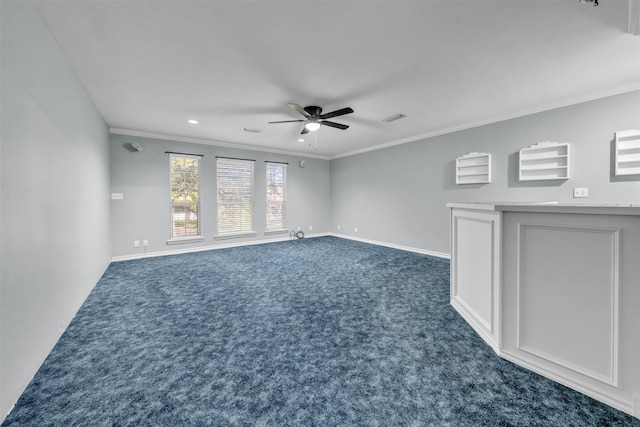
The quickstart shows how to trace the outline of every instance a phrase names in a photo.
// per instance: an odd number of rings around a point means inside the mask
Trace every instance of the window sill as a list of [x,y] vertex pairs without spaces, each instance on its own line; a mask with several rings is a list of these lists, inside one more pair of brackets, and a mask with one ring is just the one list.
[[180,238],[171,239],[167,241],[167,245],[173,245],[182,244],[193,243],[202,242],[204,241],[204,237],[200,236],[196,236],[192,237]]
[[280,229],[278,230],[268,230],[264,232],[264,235],[268,235],[283,234],[288,234],[290,230],[286,229]]
[[215,241],[216,240],[221,240],[237,238],[248,237],[256,236],[256,232],[255,231],[251,231],[249,232],[231,233],[221,234],[214,236]]

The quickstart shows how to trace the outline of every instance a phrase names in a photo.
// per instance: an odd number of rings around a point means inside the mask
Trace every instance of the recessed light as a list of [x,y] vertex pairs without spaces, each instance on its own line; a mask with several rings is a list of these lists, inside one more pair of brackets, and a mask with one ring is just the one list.
[[299,138],[298,141],[299,142],[304,142],[304,139],[303,138]]
[[396,114],[383,119],[381,120],[388,123],[407,117],[406,116],[405,114],[399,114]]
[[243,131],[249,132],[258,133],[262,132],[262,129],[250,128],[245,127],[244,126]]
[[187,122],[190,124],[199,124],[199,121],[194,119],[189,119]]

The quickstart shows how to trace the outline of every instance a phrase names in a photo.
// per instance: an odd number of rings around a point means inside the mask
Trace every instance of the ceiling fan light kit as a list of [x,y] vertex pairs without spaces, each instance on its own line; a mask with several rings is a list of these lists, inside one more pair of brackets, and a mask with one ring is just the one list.
[[311,120],[305,124],[305,128],[309,131],[314,132],[312,131],[317,131],[320,127],[321,126],[319,122],[317,121],[311,121]]
[[355,111],[351,108],[347,107],[327,113],[322,114],[322,108],[317,106],[308,106],[304,108],[297,104],[293,103],[289,103],[288,106],[306,118],[305,119],[278,121],[269,122],[269,124],[286,123],[299,122],[304,124],[301,134],[306,134],[310,132],[317,131],[322,125],[332,127],[343,130],[345,130],[350,126],[328,120],[327,119],[352,113]]

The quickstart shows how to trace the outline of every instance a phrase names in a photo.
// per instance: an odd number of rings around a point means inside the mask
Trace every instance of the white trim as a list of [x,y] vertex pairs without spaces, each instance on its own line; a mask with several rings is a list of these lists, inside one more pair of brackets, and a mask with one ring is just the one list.
[[167,240],[167,245],[176,245],[181,244],[194,243],[201,242],[205,240],[204,237],[200,236],[196,236],[192,237],[176,238]]
[[237,232],[231,233],[219,234],[215,236],[214,237],[215,240],[222,240],[247,237],[252,237],[257,235],[258,234],[254,231],[249,231],[247,232]]
[[495,336],[490,331],[488,326],[484,324],[481,317],[478,315],[459,298],[450,298],[450,304],[454,309],[466,322],[497,355],[500,356],[500,347],[496,340]]
[[290,233],[288,229],[279,229],[277,230],[266,230],[264,231],[264,235],[270,235]]
[[516,354],[506,349],[502,348],[499,355],[504,359],[563,385],[595,399],[623,412],[632,415],[632,402],[619,399],[612,395],[608,395],[601,391],[586,384],[581,384],[573,381],[564,376],[558,375],[554,372],[546,369],[540,365],[531,363],[527,360],[520,357]]
[[[494,338],[495,333],[494,320],[496,312],[494,297],[496,293],[494,273],[496,240],[496,229],[500,228],[495,226],[496,218],[485,218],[465,216],[459,216],[454,214],[452,218],[453,240],[452,253],[456,255],[453,259],[452,264],[455,268],[452,268],[452,301],[457,301],[460,307],[468,312],[480,326],[485,328],[491,338],[492,347],[495,347]],[[491,257],[491,277],[490,302],[491,306],[489,315],[490,319],[485,319],[478,313],[459,296],[458,286],[458,282],[455,278],[458,268],[456,260],[459,259],[458,252],[458,226],[460,219],[471,222],[482,224],[489,227],[490,233],[490,248],[489,252]]]
[[[287,237],[278,237],[260,240],[235,242],[216,245],[203,246],[165,251],[148,253],[117,256],[112,257],[111,262],[117,262],[155,257],[174,255],[235,247],[272,243],[290,240],[298,240]],[[350,236],[332,233],[317,233],[305,235],[305,238],[312,238],[330,236],[363,242],[386,247],[433,256],[440,258],[450,259],[450,255],[448,254],[431,251],[410,247],[398,245],[365,239],[354,238]]]
[[[502,326],[500,305],[501,307],[501,248],[502,212],[491,212],[452,208],[450,215],[450,245],[451,249],[450,288],[450,303],[453,307],[494,351],[499,356],[501,344],[501,334]],[[490,307],[489,320],[483,317],[465,301],[460,297],[458,289],[458,267],[459,234],[458,230],[460,220],[478,223],[489,227],[490,242],[475,242],[478,246],[476,250],[488,251],[490,255],[491,270],[490,275]]]
[[183,142],[221,147],[279,154],[295,156],[298,157],[313,158],[325,160],[330,160],[330,156],[325,156],[314,154],[305,153],[293,151],[274,149],[268,149],[264,147],[244,144],[198,138],[150,132],[121,128],[109,127],[109,133],[114,134],[128,136],[140,137],[172,141]]
[[[192,248],[188,248],[165,251],[157,252],[153,252],[142,254],[137,254],[118,256],[112,257],[111,262],[117,262],[148,258],[175,255],[221,249],[244,246],[248,246],[292,240],[288,237],[281,237],[268,239],[227,243],[217,245],[201,246]],[[318,234],[316,235],[307,236],[307,238],[320,237],[326,234]]]
[[569,99],[564,102],[546,104],[541,106],[483,120],[451,127],[364,148],[327,156],[286,150],[270,149],[264,147],[237,143],[157,133],[114,127],[109,128],[109,133],[130,136],[135,136],[173,141],[194,143],[199,144],[272,153],[327,160],[331,160],[378,150],[456,132],[508,120],[584,103],[640,90],[640,84],[635,84],[623,88],[601,92],[593,95],[573,98]]
[[327,235],[371,244],[412,252],[436,257],[441,258],[450,259],[450,254],[433,251],[390,243],[375,240],[360,238],[352,236],[335,233],[328,233]]
[[[526,222],[517,222],[517,247],[518,252],[516,270],[516,296],[517,300],[516,309],[516,349],[582,375],[611,386],[618,387],[619,352],[619,292],[620,240],[619,236],[621,229],[617,228],[586,226],[579,226],[560,224],[541,224]],[[610,372],[606,375],[576,364],[526,344],[525,325],[525,304],[523,288],[526,284],[523,273],[525,269],[525,232],[528,229],[550,230],[557,231],[567,231],[583,233],[595,233],[611,236],[611,263],[612,267],[610,287],[611,291],[611,332],[609,345],[610,353],[609,368]]]
[[465,124],[410,137],[347,152],[330,156],[331,160],[383,149],[398,145],[435,137],[499,122],[544,112],[560,108],[568,107],[613,96],[632,92],[640,89],[640,84],[635,84],[621,89],[602,92],[591,96],[572,98],[564,102],[547,104],[526,110],[495,117],[480,121]]

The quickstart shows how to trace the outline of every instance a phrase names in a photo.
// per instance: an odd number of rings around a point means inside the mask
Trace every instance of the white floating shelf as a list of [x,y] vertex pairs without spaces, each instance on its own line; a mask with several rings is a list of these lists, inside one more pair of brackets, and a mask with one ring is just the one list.
[[519,181],[568,179],[570,176],[569,147],[569,143],[547,142],[541,142],[519,150]]
[[632,129],[631,130],[619,131],[615,133],[615,175],[633,175],[640,174],[640,130]]
[[471,152],[456,159],[456,184],[468,184],[491,183],[491,154],[487,153]]

